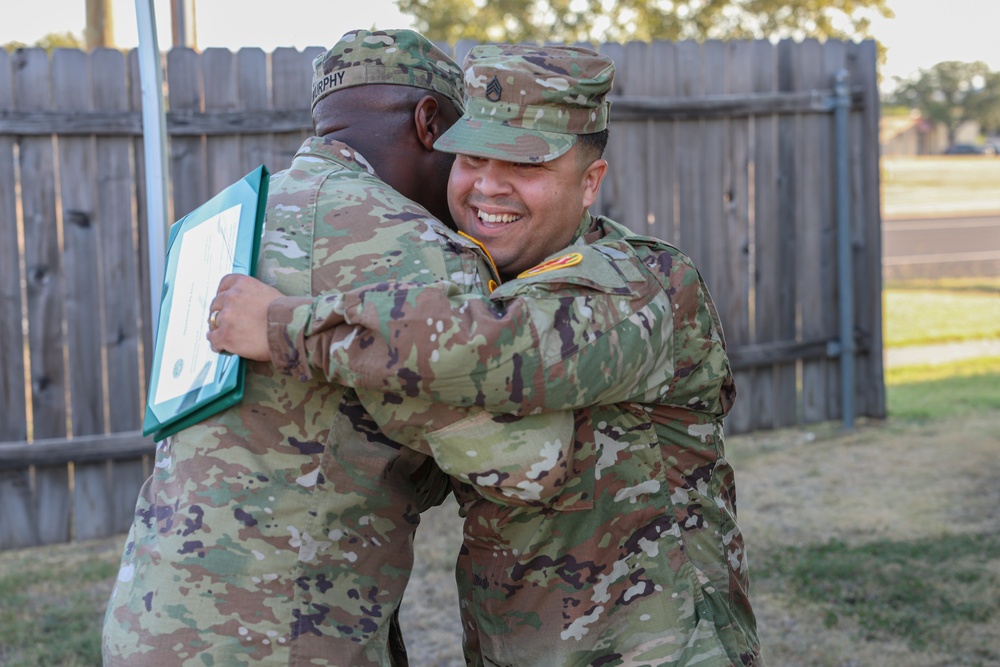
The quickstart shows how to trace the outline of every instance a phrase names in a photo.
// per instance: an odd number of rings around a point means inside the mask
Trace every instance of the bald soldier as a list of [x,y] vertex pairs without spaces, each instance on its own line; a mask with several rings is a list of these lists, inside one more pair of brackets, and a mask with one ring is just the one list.
[[[249,363],[243,402],[157,444],[154,471],[141,490],[104,625],[103,644],[105,666],[336,665],[346,667],[407,664],[394,619],[412,566],[412,539],[422,510],[439,501],[451,486],[426,454],[402,447],[380,433],[367,408],[385,398],[328,382],[322,375],[292,378],[266,363]],[[447,279],[464,291],[483,291],[496,274],[482,250],[435,219],[447,214],[445,186],[453,156],[433,150],[433,144],[463,111],[462,72],[450,58],[417,33],[406,31],[351,31],[315,61],[312,112],[316,135],[303,142],[288,169],[272,176],[257,274],[284,294],[308,297],[385,280],[425,282]]]
[[[294,376],[319,371],[346,384],[448,403],[468,411],[468,416],[442,427],[423,422],[390,404],[377,407],[375,418],[407,445],[430,448],[442,468],[463,482],[458,493],[467,517],[457,575],[462,601],[466,658],[470,665],[763,665],[748,589],[748,561],[736,517],[734,475],[725,455],[723,423],[736,394],[721,325],[707,288],[690,259],[668,243],[635,234],[611,220],[589,214],[607,167],[603,157],[614,67],[609,59],[586,49],[518,46],[478,46],[465,62],[466,114],[435,145],[458,155],[449,182],[449,208],[460,229],[485,244],[506,282],[485,298],[468,295],[448,282],[421,285],[395,282],[307,299],[284,298],[244,277],[226,278],[214,303],[234,329],[211,332],[213,346],[271,362]],[[563,437],[504,439],[505,430],[524,416],[572,407],[572,431]],[[294,317],[277,323],[277,312],[294,312]]]

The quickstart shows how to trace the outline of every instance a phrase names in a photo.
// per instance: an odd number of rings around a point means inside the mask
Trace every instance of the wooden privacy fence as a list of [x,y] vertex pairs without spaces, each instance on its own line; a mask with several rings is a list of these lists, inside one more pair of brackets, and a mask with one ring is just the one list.
[[[732,433],[839,419],[843,412],[839,351],[855,349],[852,399],[858,416],[884,417],[881,353],[880,244],[875,43],[757,41],[602,45],[617,64],[609,150],[610,171],[595,209],[639,231],[671,241],[696,259],[718,304],[737,375],[739,398],[726,428]],[[0,349],[9,351],[0,372],[0,549],[103,537],[128,529],[137,491],[150,470],[153,443],[139,435],[151,349],[139,68],[136,52],[25,49],[0,55]],[[164,57],[170,170],[169,218],[179,218],[263,162],[273,172],[283,168],[311,129],[309,112],[310,62],[320,50],[173,50]],[[849,215],[853,341],[845,348],[840,331],[836,221],[841,211]],[[838,201],[833,107],[834,76],[848,73],[847,199]],[[472,45],[464,42],[453,49],[460,60]]]

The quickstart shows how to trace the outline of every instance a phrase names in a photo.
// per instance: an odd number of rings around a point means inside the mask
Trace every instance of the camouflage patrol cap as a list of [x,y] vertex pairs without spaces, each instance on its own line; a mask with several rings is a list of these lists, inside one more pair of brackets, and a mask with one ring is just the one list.
[[461,68],[450,57],[422,35],[410,29],[373,31],[356,30],[346,33],[333,47],[313,60],[312,108],[320,100],[333,91],[350,87],[369,84],[393,84],[420,88],[439,93],[452,100],[461,114],[464,110]]
[[576,135],[600,132],[607,127],[610,104],[605,98],[611,89],[615,69],[612,59],[586,48],[566,46],[480,45],[470,51],[465,61],[466,113],[435,144],[435,148],[442,151],[522,163],[551,161],[566,153],[576,143]]

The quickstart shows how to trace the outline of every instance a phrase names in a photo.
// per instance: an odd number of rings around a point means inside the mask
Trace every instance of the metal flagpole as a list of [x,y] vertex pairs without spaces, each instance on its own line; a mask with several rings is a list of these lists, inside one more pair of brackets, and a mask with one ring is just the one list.
[[163,94],[163,72],[157,37],[153,0],[135,0],[138,32],[138,52],[141,84],[148,240],[148,257],[150,288],[151,330],[154,340],[156,336],[165,266],[167,227],[167,194],[169,190],[167,164],[166,127]]

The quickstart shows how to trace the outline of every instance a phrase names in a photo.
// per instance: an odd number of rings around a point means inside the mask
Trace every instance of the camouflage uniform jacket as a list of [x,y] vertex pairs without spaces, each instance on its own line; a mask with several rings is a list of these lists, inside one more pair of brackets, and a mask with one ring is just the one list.
[[[266,363],[250,362],[243,403],[158,443],[154,471],[142,489],[104,629],[105,665],[339,665],[344,667],[402,664],[392,619],[411,571],[413,535],[422,510],[443,498],[451,484],[427,456],[400,446],[382,435],[364,407],[383,397],[330,383],[323,377],[289,378]],[[472,243],[447,229],[424,210],[379,180],[361,156],[342,143],[312,137],[299,149],[290,168],[271,179],[258,277],[287,294],[311,297],[329,289],[343,290],[382,280],[430,281],[447,278],[468,291],[482,290],[479,274],[493,275],[484,254]]]
[[[383,285],[317,298],[307,321],[298,321],[296,355],[343,382],[482,409],[454,423],[396,427],[405,441],[430,448],[441,467],[469,485],[459,495],[467,515],[458,569],[467,659],[473,665],[763,665],[748,590],[748,563],[736,516],[734,475],[724,453],[723,422],[736,394],[717,311],[700,276],[688,257],[664,242],[635,235],[613,221],[587,216],[575,245],[491,293],[489,299],[462,295],[453,285]],[[563,439],[519,437],[507,443],[502,436],[523,414],[573,408],[568,435]]]

